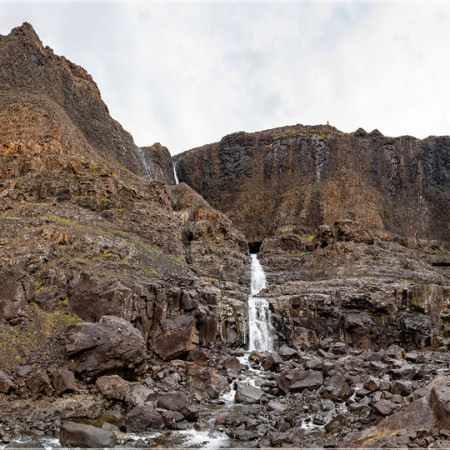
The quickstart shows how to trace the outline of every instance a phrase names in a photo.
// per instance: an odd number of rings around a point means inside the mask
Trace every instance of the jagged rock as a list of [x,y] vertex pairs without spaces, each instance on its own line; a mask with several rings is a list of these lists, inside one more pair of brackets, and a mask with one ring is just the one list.
[[283,360],[279,354],[272,353],[268,355],[267,356],[267,357],[261,361],[261,365],[265,371],[270,370],[272,371],[277,369],[280,364],[283,364]]
[[188,425],[183,415],[180,413],[176,411],[163,411],[161,415],[162,415],[165,424],[168,429],[175,430],[181,430],[186,429]]
[[95,383],[98,388],[105,398],[112,399],[123,400],[128,391],[130,387],[130,383],[125,380],[117,375],[111,375],[109,376],[104,376],[97,378]]
[[174,411],[180,411],[184,408],[188,406],[189,400],[184,393],[180,392],[172,392],[170,393],[165,393],[160,395],[158,401],[158,407],[169,410]]
[[341,415],[337,415],[326,424],[325,427],[326,432],[329,433],[341,427],[346,423],[346,419],[345,416]]
[[198,332],[196,326],[194,318],[191,316],[172,316],[165,321],[164,327],[164,331],[159,331],[153,334],[152,339],[152,346],[155,352],[159,354],[164,360],[180,357],[196,347],[199,342]]
[[133,375],[142,371],[146,352],[145,342],[140,332],[125,320],[112,316],[103,316],[99,323],[83,323],[74,325],[68,328],[65,344],[66,350],[76,373],[86,376],[94,376],[114,372],[125,375]]
[[41,370],[38,370],[30,375],[26,378],[25,383],[26,387],[34,394],[38,394],[44,391],[48,396],[53,392],[53,388],[52,388],[50,379],[47,374],[47,373]]
[[33,298],[35,291],[35,286],[33,282],[26,272],[15,267],[0,272],[0,286],[2,287],[0,291],[0,320],[12,320],[22,308],[27,305],[28,301]]
[[278,354],[282,357],[290,359],[291,358],[298,354],[296,350],[287,346],[285,343],[284,345],[282,345],[278,351]]
[[193,404],[188,404],[179,410],[188,421],[196,421],[199,417],[199,413],[200,415],[199,409]]
[[71,371],[66,367],[62,367],[51,371],[50,376],[51,380],[57,394],[58,395],[67,392],[74,392],[78,390],[78,385],[76,381],[75,377],[72,371]]
[[339,375],[334,375],[324,387],[322,394],[324,398],[330,399],[334,401],[337,400],[345,401],[349,399],[353,393],[352,389],[348,385],[345,381],[345,378]]
[[434,414],[440,427],[450,429],[450,377],[439,377],[433,381],[429,387],[431,390],[429,400]]
[[[307,236],[321,224],[333,225],[337,221],[335,234],[342,241],[350,239],[365,243],[373,242],[372,235],[352,224],[356,221],[367,226],[408,234],[413,230],[416,235],[448,241],[447,216],[439,213],[446,209],[449,197],[448,187],[442,191],[437,188],[448,175],[448,166],[439,162],[445,161],[450,137],[436,137],[420,140],[410,137],[388,138],[380,134],[343,133],[330,125],[313,126],[295,125],[252,133],[239,132],[223,137],[220,142],[203,146],[175,156],[180,181],[185,182],[204,197],[211,205],[226,214],[246,235],[249,242],[261,242],[266,238],[277,234],[290,233]],[[423,207],[417,208],[414,200],[422,196]],[[400,224],[397,219],[400,213],[406,218]],[[413,166],[421,168],[413,173],[407,169]]]
[[118,442],[116,435],[114,432],[101,429],[93,426],[71,422],[66,422],[61,425],[60,434],[60,444],[64,447],[100,448],[109,447],[115,447]]
[[245,385],[238,383],[235,396],[235,402],[238,403],[251,404],[255,404],[259,403],[263,395],[263,391],[259,388],[253,386]]
[[400,395],[404,397],[409,395],[411,392],[411,387],[412,385],[410,381],[400,381],[398,380],[391,383],[391,392],[394,394]]
[[323,384],[323,376],[322,372],[316,371],[307,371],[300,369],[289,369],[283,371],[277,378],[277,383],[279,387],[283,392],[287,393],[291,391],[293,392],[297,392],[301,391],[306,388],[310,389],[318,387]]
[[287,407],[287,406],[281,403],[274,400],[272,400],[268,402],[267,406],[267,410],[269,411],[273,411],[283,413],[286,411]]
[[13,382],[4,372],[0,371],[0,393],[7,393],[14,388],[14,384]]
[[208,366],[210,362],[210,356],[209,352],[205,349],[201,348],[194,348],[193,350],[189,351],[189,352],[186,358],[186,361],[192,362],[199,365],[200,366]]
[[150,430],[159,430],[164,428],[164,421],[160,413],[154,409],[152,405],[147,403],[143,403],[145,404],[140,404],[135,407],[126,415],[125,420],[125,425],[127,432],[134,432],[138,433]]
[[381,399],[374,404],[374,409],[380,414],[384,416],[386,416],[390,415],[393,410],[393,405],[390,401],[385,399]]

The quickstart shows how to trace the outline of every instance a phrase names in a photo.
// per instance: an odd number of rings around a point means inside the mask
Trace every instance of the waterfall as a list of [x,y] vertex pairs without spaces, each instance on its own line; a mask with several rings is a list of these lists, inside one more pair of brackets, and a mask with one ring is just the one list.
[[248,302],[249,339],[249,351],[255,350],[265,352],[273,351],[273,330],[271,324],[271,313],[269,307],[269,303],[266,299],[257,297],[258,293],[266,287],[266,276],[256,254],[251,254],[251,290]]
[[154,179],[153,171],[148,163],[146,156],[143,150],[139,147],[137,147],[137,151],[140,158],[142,162],[145,177],[152,182]]
[[175,161],[173,164],[173,170],[175,182],[176,186],[177,185],[179,184],[179,180],[177,174],[176,168],[177,164]]

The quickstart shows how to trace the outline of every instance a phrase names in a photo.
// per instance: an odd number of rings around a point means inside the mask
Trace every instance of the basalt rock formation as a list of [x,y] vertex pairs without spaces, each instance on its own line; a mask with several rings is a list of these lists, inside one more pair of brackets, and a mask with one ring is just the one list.
[[450,201],[450,137],[431,137],[421,140],[408,136],[393,138],[384,136],[376,130],[368,133],[361,129],[353,133],[344,133],[331,126],[307,126],[297,125],[252,133],[240,132],[226,136],[219,142],[191,150],[173,157],[177,164],[179,178],[203,196],[212,206],[226,214],[247,237],[250,242],[259,241],[279,233],[311,234],[320,224],[332,225],[336,220],[347,219],[357,221],[368,227],[417,238],[426,238],[449,242],[450,238],[448,205]]
[[[159,144],[137,149],[129,135],[111,118],[91,77],[81,68],[43,47],[30,25],[26,24],[0,39],[0,440],[13,448],[25,444],[11,442],[27,433],[34,438],[25,445],[39,448],[43,432],[69,446],[186,447],[211,438],[201,431],[191,442],[186,434],[208,429],[214,436],[214,446],[249,447],[328,447],[393,443],[414,446],[448,446],[450,436],[448,407],[450,323],[448,232],[448,138],[431,138],[421,141],[409,137],[390,140],[375,132],[344,134],[331,127],[292,127],[251,134],[240,133],[175,158],[180,179],[189,182],[176,184],[169,151]],[[266,272],[268,287],[260,293],[270,305],[275,352],[245,352],[250,325],[248,307],[250,272],[249,240]]]

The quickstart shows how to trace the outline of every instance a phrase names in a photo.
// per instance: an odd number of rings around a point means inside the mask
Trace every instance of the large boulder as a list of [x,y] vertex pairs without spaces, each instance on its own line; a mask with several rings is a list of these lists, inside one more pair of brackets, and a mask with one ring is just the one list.
[[160,395],[158,401],[158,407],[168,410],[175,411],[180,411],[189,404],[189,400],[186,395],[182,392],[171,392],[165,393]]
[[260,388],[248,385],[244,385],[239,383],[236,391],[235,398],[235,402],[238,403],[251,404],[255,404],[259,403],[262,397],[263,392]]
[[324,398],[329,399],[334,401],[337,400],[345,401],[349,399],[353,393],[353,392],[349,385],[345,381],[344,377],[338,375],[334,375],[329,381],[326,385],[322,394]]
[[434,414],[440,427],[450,429],[450,377],[437,377],[429,387],[431,387],[430,400],[430,404],[432,408]]
[[194,318],[192,316],[184,315],[170,316],[165,322],[163,329],[155,332],[152,338],[152,346],[155,352],[159,354],[165,360],[173,359],[184,355],[198,345],[199,341],[199,337]]
[[70,422],[62,424],[60,432],[60,444],[64,447],[98,448],[113,447],[117,445],[117,437],[114,432],[105,430],[89,425]]
[[278,386],[283,392],[287,393],[291,391],[293,392],[297,392],[301,391],[306,388],[317,388],[323,384],[323,373],[319,371],[307,371],[300,369],[287,369],[282,372],[277,378],[277,382]]
[[125,420],[125,425],[127,432],[144,432],[144,431],[157,429],[158,430],[164,428],[164,422],[163,418],[159,412],[155,410],[151,403],[144,403],[136,406],[126,415]]
[[141,333],[129,322],[114,316],[103,316],[99,323],[82,323],[74,325],[68,328],[65,343],[66,353],[70,358],[74,371],[78,374],[88,377],[114,373],[130,377],[142,372],[144,368],[144,361],[146,353],[146,345]]
[[106,399],[112,399],[123,400],[128,391],[130,387],[130,383],[125,380],[117,375],[113,375],[109,376],[103,376],[98,378],[95,383],[97,387]]
[[52,371],[50,374],[51,380],[57,394],[59,395],[66,392],[73,392],[78,390],[78,386],[73,372],[66,367],[62,367]]

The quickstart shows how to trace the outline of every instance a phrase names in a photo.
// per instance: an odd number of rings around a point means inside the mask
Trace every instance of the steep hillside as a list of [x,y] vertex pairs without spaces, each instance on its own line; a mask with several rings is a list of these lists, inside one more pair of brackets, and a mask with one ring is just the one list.
[[389,231],[412,237],[421,237],[449,242],[450,236],[449,224],[450,184],[450,137],[432,137],[422,140],[407,136],[396,138],[384,136],[376,130],[370,133],[360,129],[353,133],[343,133],[330,126],[307,126],[297,125],[254,133],[241,132],[226,136],[219,142],[191,150],[175,157],[179,178],[198,192],[214,207],[227,214],[244,233],[249,241],[261,241],[268,236],[285,232],[308,234],[321,224],[333,224],[336,220],[345,219],[355,220],[372,228]]

